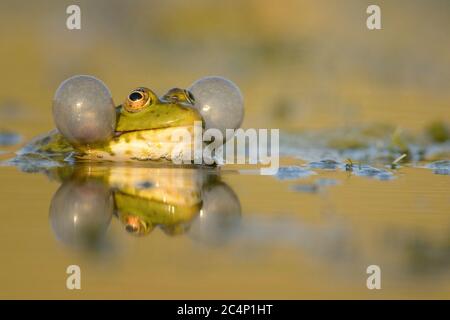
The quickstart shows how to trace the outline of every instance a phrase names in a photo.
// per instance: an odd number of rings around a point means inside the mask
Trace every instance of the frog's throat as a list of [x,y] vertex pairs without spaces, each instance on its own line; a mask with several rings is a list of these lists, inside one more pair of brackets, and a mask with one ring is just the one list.
[[[192,158],[194,153],[194,125],[182,126],[144,130],[126,132],[114,138],[107,144],[101,147],[88,148],[80,150],[76,158],[89,160],[110,161],[157,160],[174,160],[174,156],[180,159]],[[181,131],[186,138],[174,139],[180,136]]]

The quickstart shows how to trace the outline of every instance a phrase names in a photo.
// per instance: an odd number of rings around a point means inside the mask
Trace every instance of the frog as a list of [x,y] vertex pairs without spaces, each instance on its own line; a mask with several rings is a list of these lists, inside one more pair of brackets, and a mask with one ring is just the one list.
[[[73,166],[55,167],[49,168],[43,173],[52,180],[61,184],[53,196],[49,208],[49,221],[57,239],[69,245],[95,246],[100,243],[112,221],[117,221],[120,229],[128,235],[136,237],[146,237],[158,230],[170,237],[190,234],[201,238],[202,235],[222,238],[224,231],[236,228],[241,216],[240,202],[233,190],[221,179],[220,170],[216,167],[199,167],[195,166],[181,167],[170,164],[151,166],[131,166],[124,164],[116,164],[112,166],[89,162],[84,162]],[[213,228],[212,233],[204,229]],[[210,244],[210,239],[205,241]]]
[[100,179],[111,191],[115,209],[115,215],[129,234],[136,236],[146,236],[158,227],[170,236],[183,234],[188,230],[191,223],[199,214],[203,204],[201,194],[202,187],[210,178],[202,171],[185,168],[162,167],[158,168],[113,166],[108,168],[99,168],[95,170],[83,168],[76,168],[77,175],[83,179],[88,178]]
[[[115,108],[116,116],[116,124],[115,131],[111,139],[105,143],[93,145],[72,145],[56,128],[34,139],[17,153],[20,156],[36,156],[63,160],[134,161],[140,161],[151,160],[156,161],[173,160],[173,153],[177,157],[183,157],[188,152],[192,155],[194,124],[199,123],[204,127],[204,122],[201,115],[194,107],[195,101],[192,94],[187,89],[173,88],[159,98],[156,93],[147,87],[137,87],[130,92],[123,103]],[[189,142],[172,141],[173,134],[180,129],[186,130],[192,136]],[[178,148],[176,153],[172,152]]]

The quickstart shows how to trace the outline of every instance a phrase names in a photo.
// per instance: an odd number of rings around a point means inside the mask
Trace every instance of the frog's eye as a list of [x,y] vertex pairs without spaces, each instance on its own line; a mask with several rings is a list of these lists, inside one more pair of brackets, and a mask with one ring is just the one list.
[[138,227],[130,224],[131,225],[126,225],[125,229],[126,229],[127,232],[132,233],[136,233],[139,229]]
[[139,236],[148,234],[153,228],[151,224],[144,221],[135,216],[129,216],[125,218],[125,230],[130,233],[134,235],[138,235]]
[[189,90],[185,90],[185,94],[187,98],[187,99],[193,106],[195,103],[195,99],[193,95]]
[[150,90],[146,88],[140,87],[141,88],[134,89],[128,96],[124,104],[124,108],[129,112],[138,112],[142,110],[149,105],[153,103],[153,99],[154,95]]
[[133,91],[129,96],[129,99],[134,102],[138,101],[143,99],[144,97],[142,93],[137,91]]

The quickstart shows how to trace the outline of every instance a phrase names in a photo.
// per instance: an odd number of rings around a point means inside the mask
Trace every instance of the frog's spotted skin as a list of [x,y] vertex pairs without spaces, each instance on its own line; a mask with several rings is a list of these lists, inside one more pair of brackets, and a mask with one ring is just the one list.
[[[176,88],[169,91],[161,101],[152,91],[143,87],[132,90],[123,104],[116,109],[117,114],[116,135],[109,141],[101,145],[85,145],[73,147],[57,130],[53,130],[47,134],[36,138],[18,152],[18,156],[29,155],[35,155],[63,160],[68,158],[88,160],[105,161],[182,160],[193,159],[193,141],[194,123],[203,121],[200,115],[192,106],[192,100],[186,90]],[[180,130],[189,133],[191,140],[179,140],[172,141],[177,137],[183,136],[175,133]]]

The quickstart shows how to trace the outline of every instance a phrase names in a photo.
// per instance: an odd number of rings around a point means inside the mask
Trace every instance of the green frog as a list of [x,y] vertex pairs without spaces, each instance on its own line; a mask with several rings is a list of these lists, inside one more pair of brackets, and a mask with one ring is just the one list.
[[[88,160],[111,161],[156,160],[172,160],[174,148],[177,147],[176,157],[183,157],[186,152],[192,155],[194,122],[202,122],[202,117],[193,106],[195,102],[193,96],[187,89],[173,88],[160,98],[151,89],[140,87],[131,91],[123,103],[115,109],[117,117],[115,132],[110,141],[97,145],[80,145],[74,146],[60,133],[55,129],[44,135],[36,138],[18,152],[18,156],[27,155],[33,155],[61,160],[71,158]],[[172,141],[173,132],[179,129],[185,129],[191,136],[191,142]]]
[[69,244],[84,243],[90,245],[101,239],[111,223],[112,218],[116,217],[123,229],[134,236],[146,236],[156,229],[162,230],[166,235],[173,236],[194,232],[200,237],[205,232],[205,228],[213,229],[212,234],[218,237],[226,230],[235,228],[240,220],[241,211],[239,200],[233,191],[221,179],[218,168],[180,167],[169,164],[150,167],[121,165],[107,166],[90,163],[81,163],[74,166],[61,166],[49,168],[44,172],[48,177],[62,184],[53,196],[50,207],[50,222],[57,238]]

